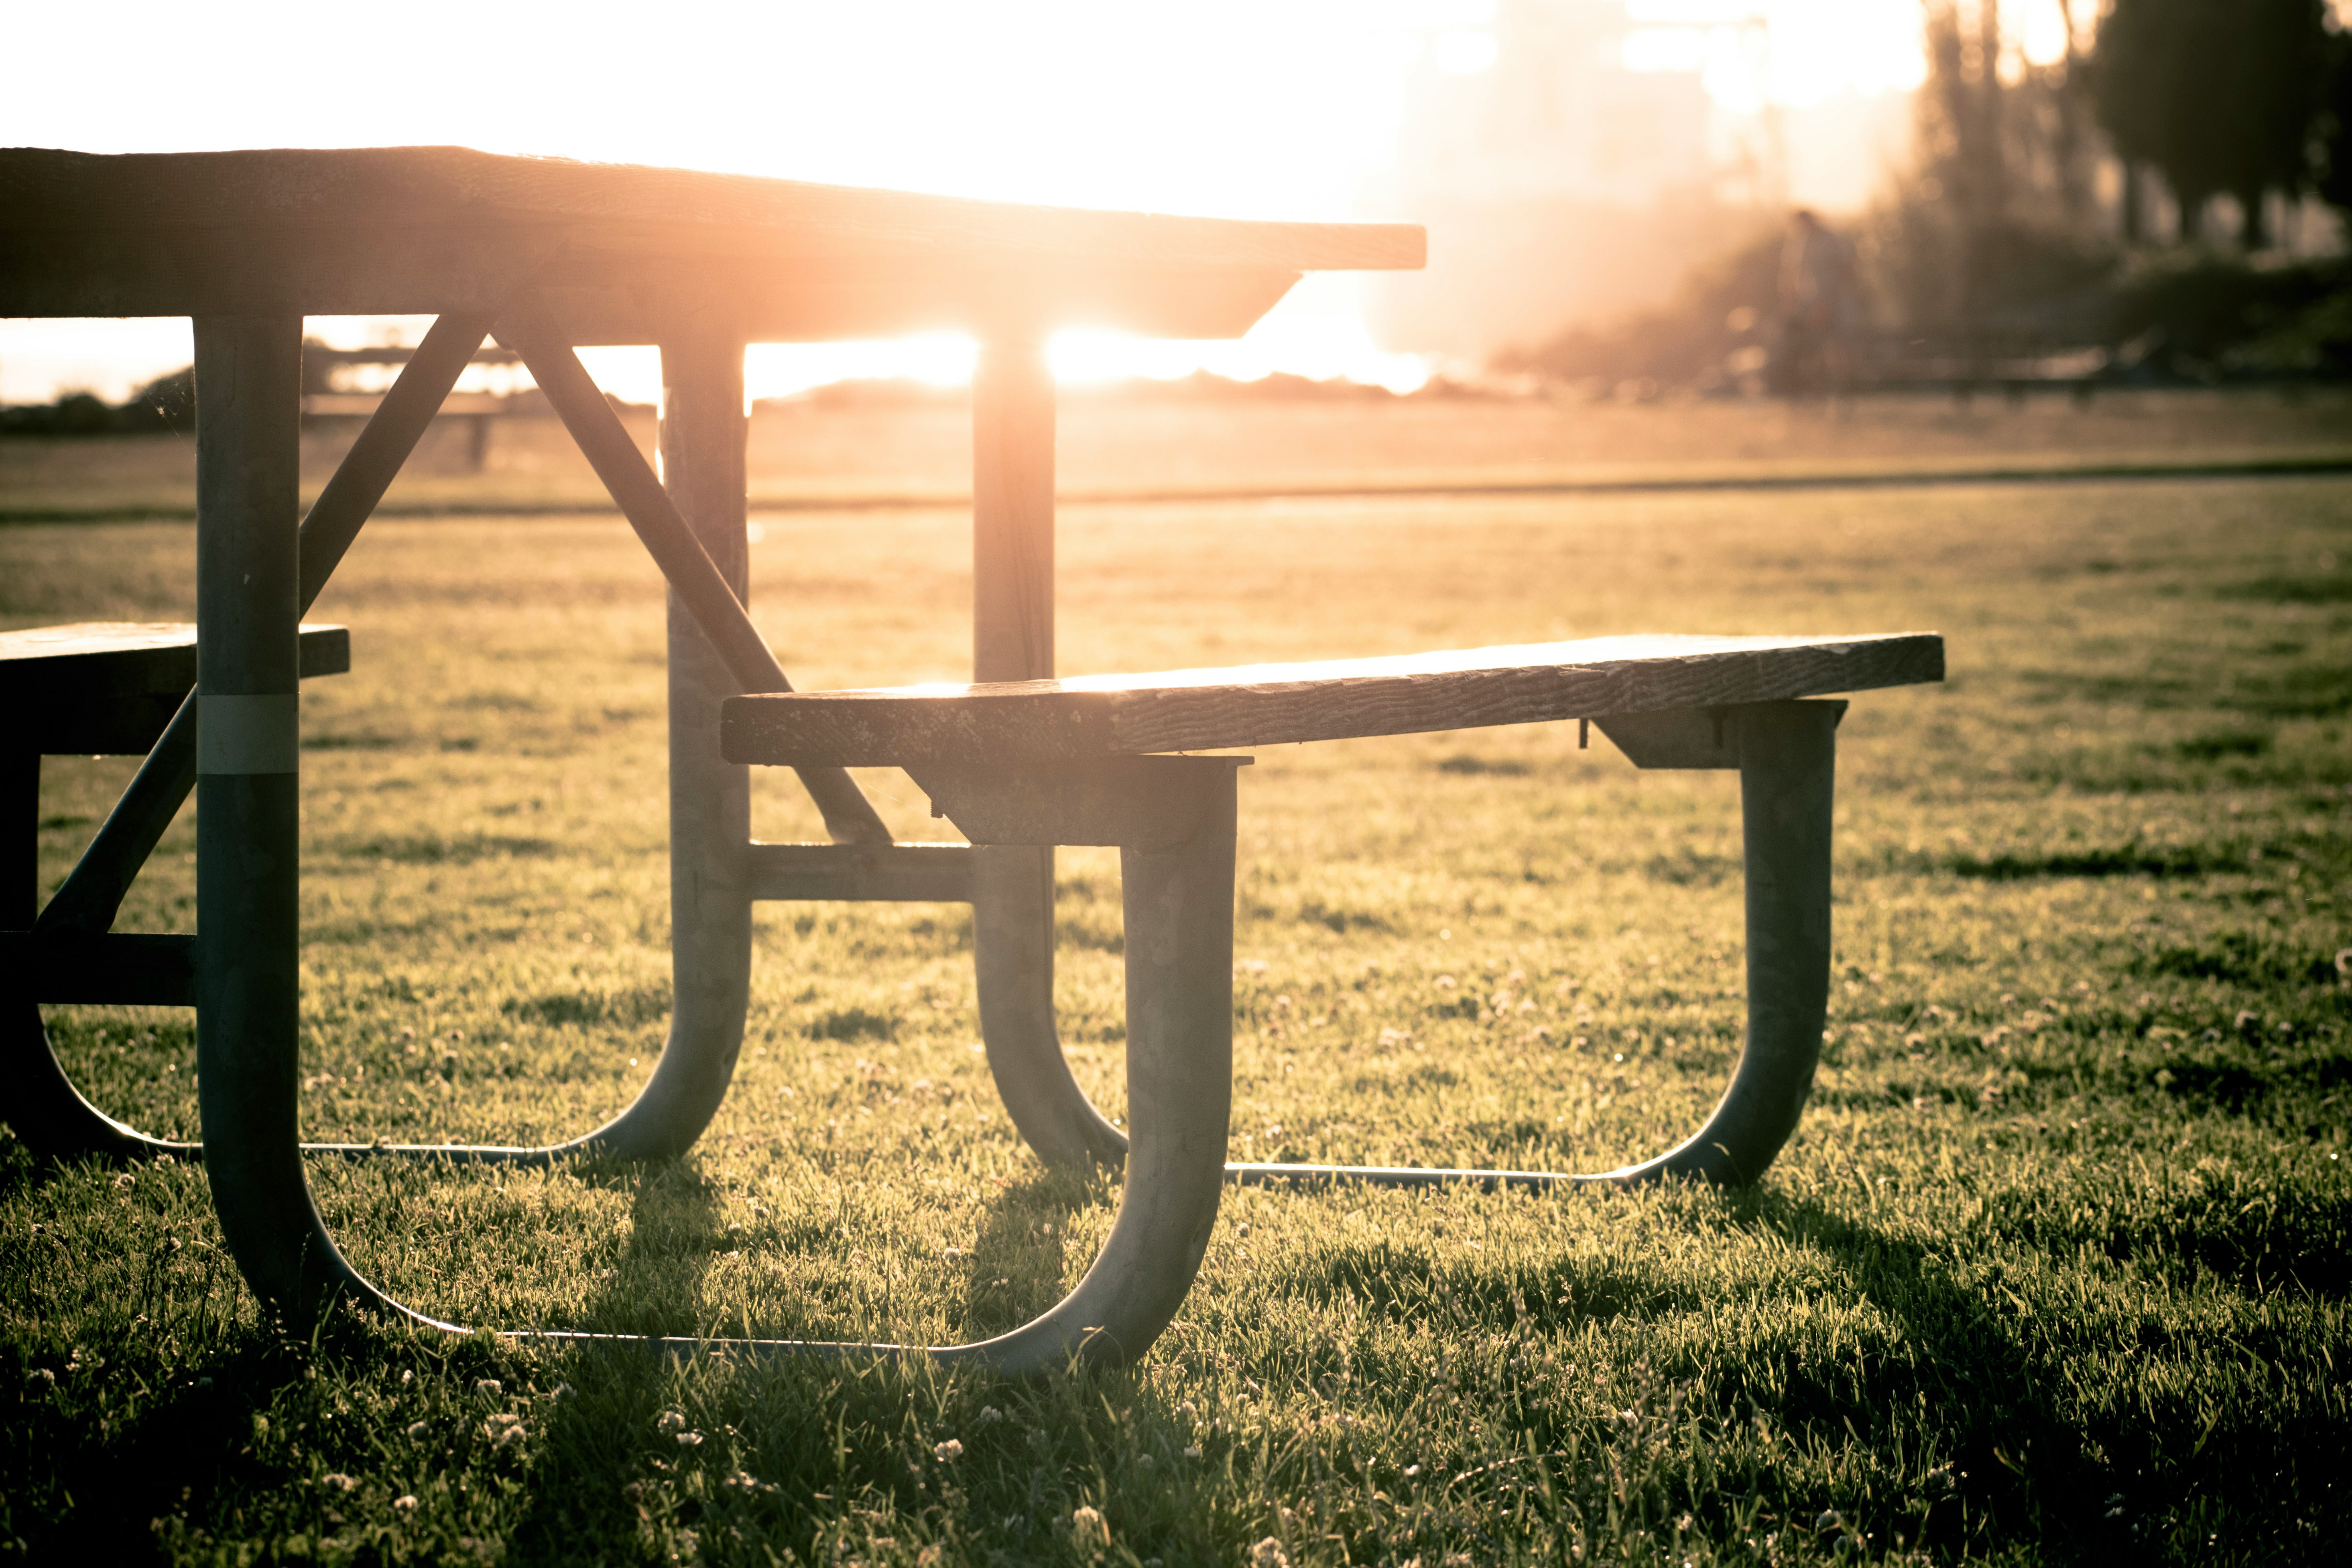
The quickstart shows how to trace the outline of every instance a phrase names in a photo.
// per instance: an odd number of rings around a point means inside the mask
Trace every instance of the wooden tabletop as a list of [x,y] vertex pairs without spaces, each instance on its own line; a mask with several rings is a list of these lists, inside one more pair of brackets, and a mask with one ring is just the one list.
[[1769,701],[1940,680],[1944,675],[1943,638],[1930,632],[1825,637],[1620,637],[1380,658],[975,685],[940,685],[737,697],[722,705],[721,750],[731,763],[898,766],[931,763],[1077,761],[1106,756],[1202,751]]
[[1276,223],[1036,206],[682,170],[491,154],[455,146],[104,155],[44,149],[0,149],[0,316],[121,316],[298,310],[310,315],[494,310],[520,281],[538,280],[580,343],[658,341],[667,310],[732,311],[749,341],[791,341],[1033,325],[1117,328],[1164,336],[1238,336],[1307,269],[1412,268],[1423,264],[1423,231],[1403,225]]

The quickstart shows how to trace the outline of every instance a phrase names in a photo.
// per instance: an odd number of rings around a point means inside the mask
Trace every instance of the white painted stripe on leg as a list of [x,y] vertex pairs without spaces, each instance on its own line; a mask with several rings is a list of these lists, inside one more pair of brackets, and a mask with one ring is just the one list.
[[203,774],[254,775],[296,773],[299,770],[299,700],[296,694],[228,695],[201,694],[198,719],[198,773]]

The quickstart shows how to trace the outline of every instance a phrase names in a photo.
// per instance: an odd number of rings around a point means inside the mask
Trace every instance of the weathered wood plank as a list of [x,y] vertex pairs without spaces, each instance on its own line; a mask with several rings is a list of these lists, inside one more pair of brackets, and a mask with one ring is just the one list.
[[1008,321],[1184,337],[1232,337],[1244,332],[1308,269],[1420,268],[1426,249],[1422,229],[1407,225],[1276,223],[1045,207],[678,170],[495,155],[454,147],[104,155],[40,149],[0,149],[0,316],[494,312],[525,279],[536,279],[572,343],[648,343],[660,335],[647,310],[667,297],[730,300],[747,342],[823,341],[934,331],[993,331]]
[[536,279],[568,339],[576,345],[654,343],[659,338],[658,307],[667,299],[731,300],[747,342],[845,341],[933,331],[985,334],[1006,319],[1167,337],[1219,338],[1240,336],[1298,280],[1299,270],[1273,268],[1175,268],[1142,263],[1043,261],[1024,268],[949,254],[865,261],[853,258],[651,257],[593,249],[593,237],[547,226],[337,230],[0,231],[0,315],[35,317],[187,315],[247,310],[295,310],[311,314],[494,312],[525,280]]
[[1007,321],[1047,322],[1052,328],[1117,331],[1158,337],[1212,339],[1241,336],[1298,281],[1299,270],[1276,268],[1171,269],[1127,265],[1045,263],[1017,269],[942,257],[850,264],[833,258],[778,263],[669,261],[657,264],[574,250],[542,273],[542,294],[577,346],[646,342],[657,335],[645,304],[666,294],[719,296],[734,300],[747,342],[849,341],[931,331],[988,336]]
[[[197,680],[195,626],[173,623],[79,623],[0,633],[0,731],[9,747],[49,754],[131,755],[147,752]],[[342,626],[305,624],[298,645],[302,678],[347,672],[350,667],[349,632]]]
[[226,227],[121,231],[19,229],[0,221],[0,317],[157,316],[237,313],[492,313],[566,244],[562,228],[392,226],[266,231]]
[[366,228],[562,224],[592,247],[664,256],[913,256],[1121,261],[1168,268],[1233,267],[1285,269],[1419,268],[1423,262],[1423,231],[1403,225],[1262,222],[1039,206],[675,169],[499,155],[454,146],[103,155],[45,149],[0,149],[0,227],[11,229]]
[[775,764],[901,765],[938,762],[1042,762],[1278,744],[1782,700],[1939,680],[1945,672],[1940,635],[1912,633],[1838,637],[1631,637],[1450,651],[1391,658],[1116,675],[971,686],[948,685],[737,698],[723,707],[721,749],[730,761]]

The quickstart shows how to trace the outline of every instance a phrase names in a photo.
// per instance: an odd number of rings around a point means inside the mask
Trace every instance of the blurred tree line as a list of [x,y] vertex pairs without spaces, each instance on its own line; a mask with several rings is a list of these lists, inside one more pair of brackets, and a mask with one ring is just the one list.
[[[1871,329],[1854,354],[1865,380],[1871,362],[1931,355],[1963,362],[2100,345],[2116,377],[2210,380],[2231,374],[2352,376],[2352,268],[2342,253],[2293,255],[2281,241],[2307,238],[2312,199],[2352,217],[2352,37],[2319,0],[2049,0],[2065,21],[2063,53],[2047,65],[2026,62],[1995,0],[1922,0],[1927,74],[1917,94],[1915,162],[1852,231]],[[1768,217],[1749,238],[1691,277],[1668,308],[1604,328],[1573,327],[1505,366],[1613,386],[1725,386],[1753,378],[1772,355],[1782,230]]]
[[68,392],[49,404],[0,406],[0,435],[86,436],[152,433],[172,430],[194,436],[194,391],[193,368],[185,368],[147,384],[121,405],[110,405],[89,391]]

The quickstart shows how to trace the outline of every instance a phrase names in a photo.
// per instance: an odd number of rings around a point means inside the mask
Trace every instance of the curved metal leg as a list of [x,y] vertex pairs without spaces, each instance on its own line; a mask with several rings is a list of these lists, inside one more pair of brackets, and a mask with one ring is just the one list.
[[201,1144],[154,1138],[105,1114],[81,1095],[55,1055],[37,1003],[9,1002],[0,1022],[0,1072],[6,1075],[9,1127],[37,1157],[59,1161],[88,1157],[143,1161],[164,1154],[191,1159],[201,1154]]
[[[1042,338],[1010,327],[984,342],[973,378],[974,679],[983,681],[1049,679],[1055,670],[1055,392]],[[1117,1165],[1126,1155],[1129,1142],[1090,1102],[1069,1069],[1055,1029],[1054,1002],[1054,847],[1046,844],[993,846],[975,850],[972,897],[977,998],[983,1041],[999,1095],[1025,1142],[1050,1166]]]
[[1024,1141],[1049,1166],[1115,1165],[1127,1157],[1129,1141],[1101,1114],[1076,1082],[1064,1055],[1054,1017],[1053,854],[1052,847],[993,846],[975,849],[972,897],[977,998],[986,1057],[1002,1100]]
[[1835,731],[1843,702],[1789,700],[1735,709],[1741,784],[1746,891],[1748,1022],[1742,1053],[1728,1089],[1703,1127],[1684,1143],[1650,1160],[1606,1173],[1575,1173],[1457,1169],[1267,1164],[1229,1164],[1227,1179],[1246,1184],[1345,1180],[1403,1186],[1468,1183],[1488,1187],[1542,1187],[1589,1183],[1635,1184],[1674,1174],[1739,1184],[1757,1180],[1793,1132],[1813,1079],[1825,1018],[1831,952],[1831,842]]
[[[690,1146],[713,1116],[731,1080],[745,1027],[751,955],[751,914],[744,854],[749,837],[748,770],[719,760],[717,736],[719,703],[738,689],[684,610],[672,599],[668,625],[671,874],[674,1001],[669,1034],[653,1074],[629,1106],[605,1124],[577,1139],[542,1147],[411,1144],[310,1144],[312,1152],[537,1164],[593,1153],[633,1159],[674,1155]],[[53,1053],[37,1004],[11,1002],[0,1024],[11,1127],[36,1153],[55,1159],[195,1157],[203,1145],[156,1139],[105,1115],[80,1095]]]
[[[471,1163],[542,1165],[587,1154],[633,1159],[673,1156],[691,1146],[715,1113],[731,1081],[745,1029],[751,957],[751,909],[748,873],[750,823],[748,768],[721,761],[718,737],[719,703],[743,689],[675,590],[667,597],[668,772],[674,1000],[669,1032],[652,1075],[628,1106],[603,1125],[575,1139],[545,1146],[308,1144],[312,1152],[438,1158]],[[741,343],[730,329],[680,325],[663,344],[664,397],[659,434],[665,489],[740,602],[749,600]]]
[[[1143,770],[1138,796],[1171,779],[1184,840],[1122,847],[1129,1086],[1134,1135],[1120,1207],[1100,1255],[1070,1294],[1035,1320],[990,1341],[944,1346],[757,1340],[640,1339],[560,1331],[505,1330],[511,1338],[635,1343],[678,1354],[725,1347],[758,1353],[873,1354],[920,1350],[943,1361],[976,1363],[1013,1374],[1055,1369],[1076,1361],[1108,1364],[1137,1359],[1171,1320],[1198,1273],[1220,1203],[1230,1107],[1234,795],[1231,768],[1188,766],[1194,759],[1152,759],[1173,766]],[[210,1033],[204,1089],[207,1150],[215,1204],[247,1281],[298,1331],[332,1300],[449,1331],[467,1331],[403,1306],[361,1277],[335,1247],[309,1196],[295,1131],[294,1031],[266,1026],[235,1042]],[[273,985],[255,972],[247,1004],[266,1003]],[[1139,815],[1163,823],[1171,815],[1154,798]]]
[[1219,1205],[1231,1103],[1232,958],[1234,856],[1234,776],[1225,771],[1222,795],[1188,843],[1168,849],[1122,847],[1129,1119],[1132,1129],[1121,1207],[1101,1254],[1072,1294],[1046,1314],[1003,1337],[937,1353],[1014,1372],[1052,1367],[1076,1355],[1103,1363],[1133,1360],[1165,1329],[1198,1272]]
[[1825,1023],[1832,953],[1831,879],[1835,731],[1843,703],[1791,701],[1744,710],[1740,723],[1748,1023],[1741,1058],[1725,1096],[1698,1132],[1675,1150],[1603,1178],[1633,1182],[1662,1174],[1692,1175],[1735,1184],[1755,1181],[1794,1132],[1813,1081]]

